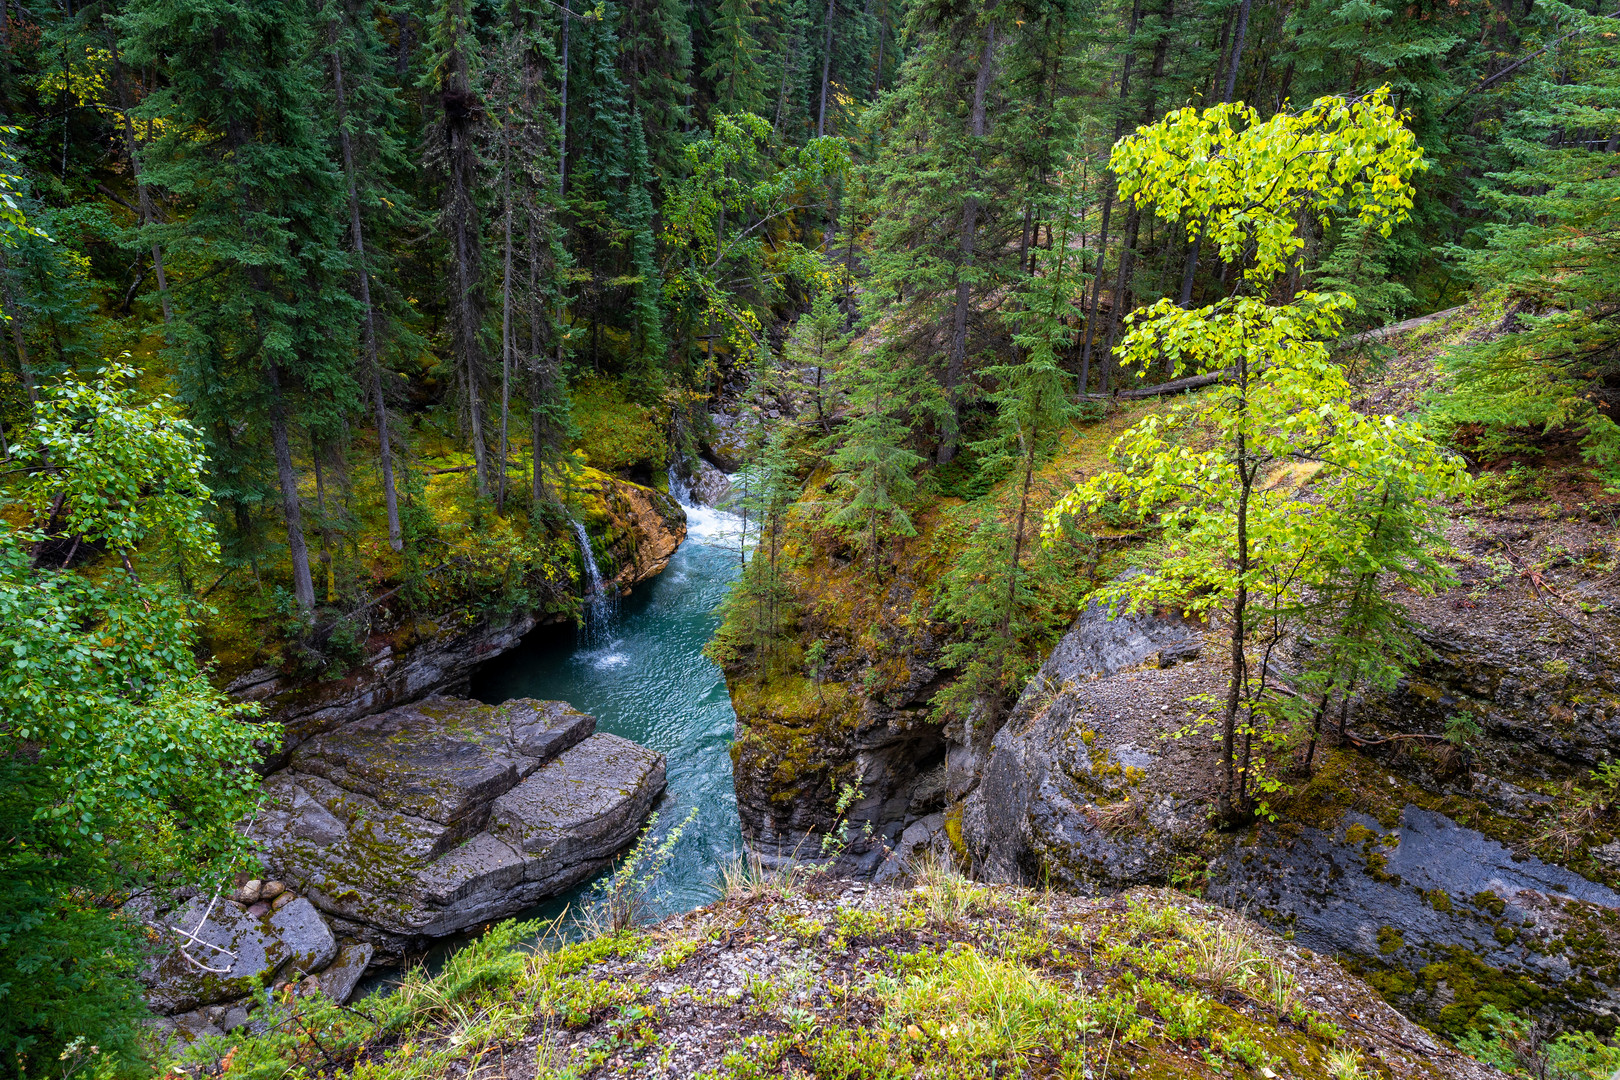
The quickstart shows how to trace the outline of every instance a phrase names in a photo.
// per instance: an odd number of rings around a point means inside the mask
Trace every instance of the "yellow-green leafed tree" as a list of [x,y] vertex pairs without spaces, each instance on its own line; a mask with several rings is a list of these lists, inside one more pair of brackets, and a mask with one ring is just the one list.
[[[1325,348],[1354,302],[1345,294],[1294,293],[1303,245],[1296,226],[1311,215],[1352,214],[1386,234],[1412,207],[1411,174],[1422,167],[1421,150],[1381,90],[1361,99],[1322,98],[1302,112],[1265,119],[1242,103],[1181,110],[1119,142],[1111,158],[1123,195],[1194,232],[1203,221],[1222,258],[1240,272],[1232,294],[1207,307],[1184,311],[1168,299],[1133,313],[1119,358],[1144,372],[1158,362],[1178,374],[1220,373],[1217,385],[1131,427],[1110,450],[1116,470],[1082,483],[1052,510],[1045,526],[1050,536],[1071,516],[1116,499],[1127,512],[1159,521],[1163,557],[1150,571],[1111,584],[1100,599],[1132,610],[1171,606],[1218,622],[1229,632],[1231,677],[1218,716],[1224,773],[1218,814],[1232,821],[1266,805],[1256,799],[1276,786],[1265,774],[1264,749],[1279,740],[1294,697],[1278,694],[1264,656],[1301,619],[1355,626],[1375,637],[1398,626],[1401,614],[1381,588],[1351,587],[1392,576],[1414,589],[1430,589],[1442,574],[1427,548],[1434,521],[1429,501],[1453,493],[1466,478],[1413,421],[1355,411],[1349,384]],[[1317,663],[1344,668],[1340,680],[1386,675],[1391,666],[1335,645]]]

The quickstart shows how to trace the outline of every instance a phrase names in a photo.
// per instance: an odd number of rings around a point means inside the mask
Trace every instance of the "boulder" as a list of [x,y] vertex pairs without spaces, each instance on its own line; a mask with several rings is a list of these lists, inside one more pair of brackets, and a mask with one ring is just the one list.
[[752,422],[746,413],[715,412],[710,414],[710,431],[702,447],[705,457],[725,473],[732,473],[739,469],[746,455],[748,437],[752,429]]
[[493,707],[461,699],[437,698],[359,721],[311,740],[294,752],[288,768],[265,778],[266,806],[254,831],[277,878],[374,942],[396,949],[510,915],[595,874],[634,837],[665,787],[664,756],[616,736],[594,733],[594,720],[562,703],[518,699]]
[[319,975],[321,990],[334,1001],[340,1004],[348,1001],[365,972],[375,952],[374,947],[367,942],[342,947],[336,959]]
[[289,974],[320,971],[337,956],[337,944],[323,917],[307,899],[294,900],[277,911],[259,916],[251,915],[226,902],[199,895],[159,922],[170,947],[145,974],[148,1001],[157,1013],[176,1014],[243,998]]
[[[1539,804],[1548,798],[1484,773],[1442,780],[1416,751],[1374,756],[1380,748],[1319,747],[1312,776],[1278,770],[1286,786],[1273,797],[1277,819],[1219,832],[1211,824],[1220,777],[1218,744],[1196,722],[1223,693],[1227,672],[1217,647],[1198,654],[1198,628],[1151,616],[1108,617],[1094,608],[1085,611],[1026,690],[992,743],[977,787],[959,806],[965,853],[980,876],[1094,893],[1173,883],[1198,885],[1210,899],[1260,915],[1310,948],[1340,956],[1404,1010],[1455,1036],[1468,1028],[1482,1002],[1503,1002],[1578,1026],[1607,1025],[1620,1004],[1620,893],[1612,885],[1533,856],[1524,842],[1548,821]],[[1361,716],[1422,727],[1440,710],[1415,706],[1425,686],[1443,685],[1465,703],[1460,669],[1441,652],[1389,699],[1362,701]],[[1505,727],[1528,713],[1499,691],[1506,678],[1494,683],[1492,722]],[[1548,691],[1520,664],[1515,700],[1536,703]],[[1524,749],[1492,750],[1483,751],[1509,761]]]
[[[1134,809],[1152,826],[1127,834],[1099,816],[1094,804],[1125,796],[1135,778],[1151,769],[1184,778],[1190,774],[1189,747],[1162,745],[1160,716],[1184,721],[1185,699],[1216,674],[1213,665],[1189,665],[1201,655],[1201,637],[1185,622],[1146,614],[1111,616],[1094,602],[1083,611],[1026,688],[977,769],[981,782],[965,802],[962,821],[965,841],[980,873],[993,880],[1026,881],[1049,875],[1055,884],[1086,892],[1097,887],[1124,888],[1146,880],[1164,880],[1181,842],[1205,829],[1203,813],[1185,813],[1186,800],[1149,783],[1155,797],[1138,792]],[[1134,668],[1144,669],[1123,685],[1110,677]]]
[[706,460],[699,459],[691,479],[691,493],[694,500],[699,504],[717,508],[724,508],[732,501],[733,491],[729,477],[722,471]]

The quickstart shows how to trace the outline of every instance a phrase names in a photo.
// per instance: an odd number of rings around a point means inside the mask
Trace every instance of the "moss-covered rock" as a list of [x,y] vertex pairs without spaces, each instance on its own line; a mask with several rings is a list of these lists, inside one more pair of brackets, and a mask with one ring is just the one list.
[[[1504,782],[1485,775],[1465,790],[1411,758],[1385,763],[1349,746],[1321,749],[1311,777],[1290,777],[1268,804],[1273,817],[1234,833],[1211,829],[1220,760],[1200,703],[1217,696],[1226,676],[1214,647],[1193,656],[1190,628],[1167,620],[1133,617],[1113,624],[1094,609],[1081,617],[998,734],[980,785],[965,803],[964,834],[977,871],[1002,880],[1045,881],[1082,892],[1179,882],[1235,908],[1254,912],[1313,948],[1345,957],[1408,1013],[1455,1036],[1475,1025],[1481,1006],[1540,1012],[1580,1026],[1606,1028],[1620,1000],[1620,941],[1610,928],[1620,921],[1620,893],[1571,869],[1530,854],[1534,803],[1503,796]],[[1395,715],[1390,700],[1367,703],[1362,719]],[[1114,657],[1090,645],[1100,640],[1118,648]]]
[[356,722],[311,740],[293,753],[289,767],[265,779],[265,804],[252,834],[264,843],[264,863],[354,935],[393,952],[511,914],[593,875],[633,838],[665,786],[664,756],[612,735],[594,734],[594,720],[562,703],[518,699],[493,707],[459,699],[436,698]]

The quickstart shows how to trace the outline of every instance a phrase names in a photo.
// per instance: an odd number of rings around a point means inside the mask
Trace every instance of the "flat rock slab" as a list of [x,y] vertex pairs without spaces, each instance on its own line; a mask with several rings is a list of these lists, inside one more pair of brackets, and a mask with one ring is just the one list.
[[242,998],[292,972],[315,972],[327,966],[338,953],[337,944],[324,918],[308,900],[302,897],[262,916],[248,914],[227,901],[198,897],[167,916],[161,925],[172,946],[146,974],[147,998],[155,1011],[167,1014],[187,1012],[201,1007]]
[[290,767],[265,779],[266,808],[254,833],[264,843],[266,864],[328,914],[374,929],[386,938],[417,939],[451,934],[489,920],[508,916],[597,872],[633,838],[666,785],[664,756],[616,736],[594,733],[595,720],[562,703],[518,699],[495,707],[460,699],[436,698],[361,721],[312,740],[294,752]]

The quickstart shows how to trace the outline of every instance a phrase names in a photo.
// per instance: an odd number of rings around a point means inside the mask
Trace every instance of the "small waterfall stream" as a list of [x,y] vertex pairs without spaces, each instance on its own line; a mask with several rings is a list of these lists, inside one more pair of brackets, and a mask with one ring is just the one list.
[[667,471],[669,493],[684,507],[691,508],[694,504],[692,489],[688,478],[681,473],[675,465],[671,464]]
[[579,623],[579,642],[586,647],[599,646],[610,633],[615,607],[614,598],[609,595],[595,558],[590,539],[582,523],[574,518],[570,517],[580,551],[585,580],[584,604]]

